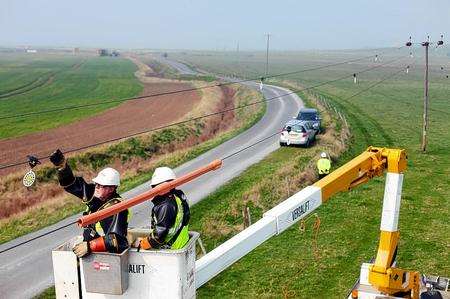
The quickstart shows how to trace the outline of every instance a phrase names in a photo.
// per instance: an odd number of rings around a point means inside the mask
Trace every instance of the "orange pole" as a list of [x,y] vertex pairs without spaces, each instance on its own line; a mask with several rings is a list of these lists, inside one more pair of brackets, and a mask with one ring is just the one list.
[[210,171],[219,169],[222,165],[222,160],[214,160],[213,162],[192,172],[178,178],[172,181],[166,182],[159,185],[154,188],[126,201],[123,201],[110,207],[101,210],[91,214],[79,218],[77,222],[80,227],[84,227],[90,224],[95,223],[103,219],[116,214],[133,206],[141,203],[147,200],[152,199],[156,196],[165,194],[176,187],[192,180]]

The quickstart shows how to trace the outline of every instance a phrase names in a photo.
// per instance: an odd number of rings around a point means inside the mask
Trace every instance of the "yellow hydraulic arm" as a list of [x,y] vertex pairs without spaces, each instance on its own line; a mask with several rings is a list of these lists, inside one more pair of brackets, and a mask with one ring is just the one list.
[[377,255],[374,264],[363,264],[362,275],[366,272],[366,277],[361,277],[361,280],[382,292],[389,295],[405,296],[409,298],[419,298],[419,276],[418,272],[407,271],[393,267],[399,238],[398,223],[403,176],[403,172],[406,168],[407,160],[405,150],[399,149],[391,149],[376,147],[369,147],[366,151],[313,185],[322,189],[322,202],[326,202],[333,195],[341,191],[348,191],[376,176],[380,176],[387,171],[381,226],[381,233]]
[[330,174],[313,185],[321,188],[322,192],[322,202],[326,201],[332,196],[339,192],[350,190],[361,184],[365,183],[374,177],[383,175],[385,168],[388,172],[401,173],[406,169],[407,160],[405,151],[400,149],[391,149],[376,147],[369,147],[367,150]]

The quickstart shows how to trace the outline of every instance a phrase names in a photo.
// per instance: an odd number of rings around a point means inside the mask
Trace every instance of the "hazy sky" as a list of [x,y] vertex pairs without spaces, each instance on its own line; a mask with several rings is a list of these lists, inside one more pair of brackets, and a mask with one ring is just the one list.
[[0,46],[28,45],[43,46],[146,48],[203,49],[235,49],[238,42],[241,50],[265,50],[265,33],[271,33],[271,48],[280,50],[356,48],[369,47],[386,47],[400,45],[411,35],[419,41],[425,39],[428,33],[435,41],[442,32],[449,39],[450,23],[450,0],[353,0],[266,1],[260,0],[250,1],[162,0],[158,1],[80,0],[75,1],[55,0],[0,0]]

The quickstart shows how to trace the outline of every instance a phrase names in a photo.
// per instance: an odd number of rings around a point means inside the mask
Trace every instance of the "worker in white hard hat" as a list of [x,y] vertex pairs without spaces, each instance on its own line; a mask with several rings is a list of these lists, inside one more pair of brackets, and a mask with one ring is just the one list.
[[[82,202],[86,204],[86,210],[84,214],[90,214],[118,203],[122,200],[116,190],[120,184],[120,175],[118,171],[109,167],[100,171],[97,176],[93,179],[93,183],[88,183],[81,177],[75,177],[62,152],[58,148],[50,157],[50,161],[57,167],[59,183],[66,191],[82,199]],[[106,218],[85,228],[83,232],[83,241],[75,245],[73,249],[74,253],[79,257],[85,256],[92,252],[103,252],[120,253],[128,248],[127,233],[129,210],[124,211]]]
[[[173,189],[166,194],[157,196],[151,201],[154,205],[151,212],[151,232],[149,236],[139,239],[139,248],[148,250],[152,248],[156,249],[160,248],[167,249],[179,249],[184,247],[189,240],[188,227],[190,216],[189,206],[185,195],[181,190]],[[155,169],[151,181],[152,188],[160,184],[176,179],[176,175],[170,167],[160,167]]]
[[329,174],[331,167],[331,160],[330,160],[325,152],[322,152],[320,156],[322,157],[317,161],[317,166],[319,178],[320,179],[324,177]]

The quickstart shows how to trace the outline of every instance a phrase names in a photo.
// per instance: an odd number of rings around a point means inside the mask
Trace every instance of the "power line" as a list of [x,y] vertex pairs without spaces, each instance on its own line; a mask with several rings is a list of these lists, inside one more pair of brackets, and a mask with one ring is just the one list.
[[[401,69],[393,73],[371,85],[369,87],[362,90],[348,97],[343,99],[344,101],[355,97],[380,84],[397,75],[404,70],[405,70],[405,68],[401,68]],[[402,128],[414,133],[420,133],[419,131],[415,130],[414,129],[407,126],[403,126]],[[411,103],[403,101],[399,101],[397,98],[396,101],[410,105]],[[409,66],[405,67],[408,68]]]
[[8,115],[0,117],[0,120],[24,117],[48,113],[55,112],[92,107],[102,105],[110,104],[120,102],[125,102],[133,100],[140,100],[151,99],[155,97],[169,95],[186,92],[190,92],[204,89],[209,88],[218,87],[241,83],[263,79],[268,79],[283,76],[287,76],[300,73],[317,70],[363,60],[375,56],[374,55],[367,56],[355,59],[326,65],[317,67],[314,67],[286,73],[283,73],[262,77],[245,79],[222,83],[218,83],[194,88],[183,89],[159,93],[128,98],[122,99],[111,100],[94,103],[77,105],[67,106],[51,109],[37,111],[17,114],[13,115]]
[[[323,66],[315,67],[298,71],[289,72],[285,73],[271,75],[266,77],[267,78],[272,78],[282,76],[286,76],[303,72],[317,70],[334,66],[336,66],[348,63],[355,62],[369,58],[377,58],[378,61],[380,55],[392,50],[392,49],[386,49],[385,51],[381,51],[376,54],[371,55],[359,58],[358,59],[345,61],[332,64],[328,64]],[[398,46],[400,47],[396,47],[393,49],[397,50],[404,48],[406,46]],[[256,71],[250,70],[246,70],[252,73],[259,73]],[[261,78],[255,78],[253,79],[248,79],[251,80],[258,80]],[[227,74],[219,73],[217,73],[222,75],[227,76]],[[244,77],[246,77],[245,74]]]
[[[77,223],[77,221],[76,221],[69,223],[60,227],[56,228],[52,230],[24,241],[2,250],[1,249],[0,254],[8,251],[18,247],[25,244],[29,243],[35,240],[60,230]],[[279,131],[275,133],[256,142],[237,151],[221,159],[223,161],[244,151],[252,147],[269,139],[277,134],[281,133]]]
[[266,60],[265,71],[265,75],[267,78],[269,71],[269,42],[271,34],[266,34],[267,39],[266,54]]
[[[424,88],[424,101],[423,108],[424,106],[423,117],[422,137],[421,148],[422,152],[426,152],[426,150],[428,143],[428,138],[429,118],[428,114],[429,106],[429,49],[430,45],[435,44],[430,42],[430,36],[428,36],[426,41],[422,42],[421,44],[425,49],[425,65]],[[436,47],[444,45],[443,39],[443,35],[441,35],[441,39],[436,43]],[[411,35],[408,42],[405,45],[408,47],[412,46]]]
[[9,97],[23,94],[29,92],[42,86],[46,84],[51,80],[58,74],[72,69],[72,71],[76,65],[80,66],[87,60],[83,60],[79,63],[76,63],[66,69],[62,69],[55,71],[50,71],[43,74],[33,81],[18,87],[8,92],[3,92],[5,93],[0,94],[0,99],[8,98]]
[[[395,76],[404,70],[406,68],[401,68],[399,71],[395,72],[381,80],[373,84],[367,88],[362,90],[356,94],[353,95],[346,99],[347,100],[353,98],[362,93],[382,83]],[[420,133],[420,132],[411,128],[407,126],[402,127],[414,133]],[[440,110],[428,108],[428,110],[444,113],[445,114],[450,115],[448,112]],[[403,101],[398,101],[400,100],[396,99],[397,102],[402,102],[402,103],[410,105],[411,103]],[[411,66],[407,66],[408,69]]]
[[278,131],[268,136],[263,138],[258,141],[243,148],[237,151],[222,158],[221,160],[224,161],[250,148],[267,140],[280,133],[282,132],[280,131]]
[[[315,88],[331,83],[345,79],[353,76],[355,74],[349,74],[336,79],[330,80],[308,87],[295,90],[287,93],[262,100],[253,102],[247,104],[232,108],[227,109],[220,111],[207,114],[181,121],[166,125],[161,126],[154,128],[119,137],[96,143],[77,148],[71,149],[64,152],[69,153],[78,151],[93,147],[102,145],[124,139],[156,131],[170,127],[184,124],[190,122],[209,117],[225,113],[236,110],[241,109],[258,104],[267,102],[295,93]],[[400,57],[393,60],[356,72],[356,74],[361,74],[386,65],[400,60],[405,58],[404,57]],[[1,165],[0,170],[17,166],[24,165],[28,163],[28,161],[23,161],[9,164]],[[46,156],[37,158],[41,160],[49,158],[51,156]]]
[[381,80],[371,85],[364,89],[363,89],[355,94],[347,98],[346,100],[353,98],[378,85],[382,83],[395,76],[401,72],[405,70],[405,68],[403,67],[397,71],[387,76]]
[[[428,110],[441,113],[446,115],[450,115],[450,112],[438,109],[432,108],[428,108]],[[406,104],[404,105],[409,105],[414,104],[409,101],[399,100],[401,99],[396,98],[395,101],[401,103]],[[391,97],[390,96],[385,94],[385,93],[378,92],[378,93],[387,97]]]
[[[0,254],[35,240],[67,227],[78,222],[75,221],[47,232],[20,243],[12,246],[1,251],[0,250]],[[234,152],[222,158],[221,160],[224,161],[248,149],[269,139],[280,133],[279,130],[270,135],[261,139],[256,142]],[[369,87],[350,96],[343,100],[347,100],[357,96],[366,91],[382,83],[396,75],[405,69],[403,67],[401,70],[394,73],[373,84]],[[290,92],[290,93],[275,97],[270,99],[278,98],[295,92]],[[314,87],[310,87],[306,89],[312,89],[319,86]],[[354,74],[346,76],[349,77]],[[301,90],[306,90],[305,88]]]
[[77,223],[77,221],[75,221],[70,223],[54,229],[50,231],[34,237],[28,240],[26,240],[17,244],[0,251],[0,254],[15,248],[25,244],[33,241],[40,238],[45,236],[62,229]]

